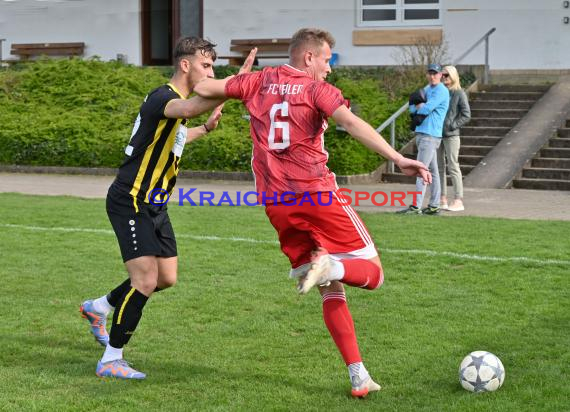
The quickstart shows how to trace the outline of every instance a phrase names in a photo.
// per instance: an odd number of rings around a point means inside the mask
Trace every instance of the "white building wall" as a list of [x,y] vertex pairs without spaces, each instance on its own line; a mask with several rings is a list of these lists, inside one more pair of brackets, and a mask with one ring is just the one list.
[[[239,1],[229,0],[204,0],[204,36],[218,44],[218,55],[229,55],[230,39],[247,38],[288,38],[298,29],[304,27],[318,27],[330,31],[336,39],[335,51],[339,53],[341,60],[338,64],[349,65],[373,65],[392,64],[387,59],[387,51],[376,47],[352,47],[352,33],[356,23],[356,4],[354,0],[243,0]],[[274,64],[276,60],[272,59],[260,62]],[[220,60],[224,65],[228,60]]]
[[[445,0],[444,29],[450,45],[450,49],[456,57],[460,54],[489,29],[493,27],[498,28],[490,39],[490,63],[492,69],[570,69],[570,24],[563,24],[563,16],[570,16],[570,9],[563,8],[563,0]],[[475,64],[483,61],[483,46],[472,55],[466,58],[465,62]],[[447,11],[451,9],[479,9],[475,11]]]
[[[442,26],[452,59],[457,57],[492,27],[498,28],[490,40],[490,69],[570,69],[570,24],[563,24],[564,16],[570,17],[570,9],[563,9],[563,0],[442,0]],[[140,0],[0,0],[0,38],[7,38],[2,47],[3,59],[10,58],[10,43],[65,42],[86,42],[85,56],[99,55],[105,60],[116,58],[117,54],[127,54],[129,63],[142,64],[140,14]],[[352,34],[354,30],[371,28],[357,28],[357,0],[204,0],[204,36],[217,43],[219,55],[228,55],[230,40],[236,38],[261,38],[290,37],[298,28],[311,26],[323,28],[332,32],[337,41],[335,52],[339,53],[339,65],[397,65],[397,47],[381,46],[352,46]],[[484,49],[482,45],[461,63],[483,64]],[[262,60],[261,63],[276,64],[276,60]],[[219,64],[228,62],[220,59]]]
[[16,56],[10,56],[10,44],[15,43],[74,42],[82,42],[86,43],[85,57],[97,55],[106,60],[115,59],[119,53],[126,54],[130,63],[141,64],[141,38],[139,0],[42,0],[0,0],[0,38],[5,38],[2,48],[3,59],[16,58]]
[[[564,9],[562,0],[442,0],[442,26],[451,57],[456,58],[493,27],[498,28],[490,39],[490,64],[492,69],[570,69],[570,24],[563,24],[563,16],[570,16],[570,9]],[[352,31],[360,29],[356,26],[357,16],[357,0],[245,0],[204,0],[204,35],[217,43],[220,55],[229,55],[229,43],[232,38],[267,38],[290,37],[295,30],[302,27],[317,27],[330,30],[338,42],[334,51],[339,52],[339,65],[397,65],[398,48],[386,46],[352,46]],[[484,60],[484,47],[483,44],[461,63],[468,64],[482,64]],[[278,62],[272,59],[261,63],[273,64]]]

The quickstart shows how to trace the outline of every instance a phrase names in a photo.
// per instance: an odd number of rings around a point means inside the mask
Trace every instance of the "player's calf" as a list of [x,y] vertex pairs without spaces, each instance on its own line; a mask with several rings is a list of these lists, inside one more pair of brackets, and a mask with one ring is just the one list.
[[383,284],[384,278],[382,266],[376,264],[369,260],[363,259],[345,259],[340,261],[344,268],[344,273],[341,282],[347,285],[372,290],[378,288]]

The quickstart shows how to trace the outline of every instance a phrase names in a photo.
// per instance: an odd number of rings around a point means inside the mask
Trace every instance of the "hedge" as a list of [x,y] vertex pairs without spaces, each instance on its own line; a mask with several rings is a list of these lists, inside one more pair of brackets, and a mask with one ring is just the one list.
[[[167,81],[172,70],[126,65],[114,61],[104,62],[97,59],[44,59],[0,71],[0,164],[100,167],[117,167],[122,162],[124,150],[141,103],[148,91]],[[426,82],[423,74],[383,68],[356,69],[338,68],[329,77],[329,81],[341,89],[345,97],[351,100],[354,111],[376,128],[405,102],[409,93]],[[222,120],[217,130],[186,147],[181,163],[184,170],[250,171],[251,142],[249,135],[249,122],[244,118],[247,113],[239,101],[227,101]],[[325,136],[325,145],[330,154],[329,166],[337,174],[365,173],[374,170],[382,160],[344,132],[337,130],[332,119]],[[397,125],[400,146],[409,139],[408,116],[402,116]],[[228,66],[216,66],[216,77],[222,77],[235,73],[236,69]],[[190,125],[200,125],[207,118],[206,114],[190,121]],[[382,134],[389,138],[389,129]]]

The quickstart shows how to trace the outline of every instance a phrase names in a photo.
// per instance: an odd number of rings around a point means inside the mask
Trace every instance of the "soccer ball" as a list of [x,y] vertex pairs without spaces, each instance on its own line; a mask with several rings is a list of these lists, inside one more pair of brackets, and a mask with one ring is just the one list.
[[461,363],[459,370],[459,378],[461,386],[465,389],[472,392],[489,392],[497,390],[503,384],[505,377],[505,371],[502,363],[498,357],[491,353],[486,351],[474,351],[465,357]]

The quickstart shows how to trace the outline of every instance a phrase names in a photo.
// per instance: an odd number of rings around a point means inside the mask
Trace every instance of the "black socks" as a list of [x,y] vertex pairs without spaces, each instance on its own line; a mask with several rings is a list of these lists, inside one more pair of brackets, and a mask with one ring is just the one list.
[[124,282],[110,292],[106,297],[108,302],[111,306],[116,307],[119,300],[130,288],[131,287],[131,283],[130,278],[127,278]]
[[143,309],[149,298],[133,288],[129,287],[128,291],[119,299],[114,312],[109,344],[115,348],[122,348],[129,341],[137,326],[142,315]]

